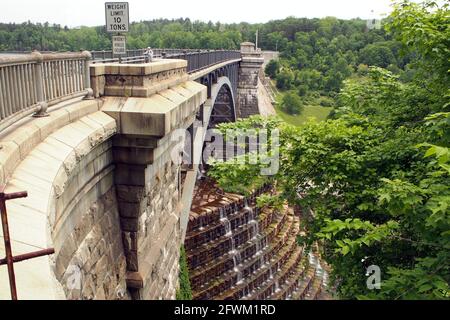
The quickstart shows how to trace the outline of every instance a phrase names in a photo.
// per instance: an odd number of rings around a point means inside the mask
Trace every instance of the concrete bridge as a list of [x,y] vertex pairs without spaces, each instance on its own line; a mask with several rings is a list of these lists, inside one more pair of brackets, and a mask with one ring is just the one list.
[[[201,154],[193,147],[187,148],[183,132],[189,132],[197,144],[203,145],[206,128],[258,113],[258,75],[264,59],[251,43],[243,43],[239,51],[184,52],[170,54],[151,63],[90,63],[91,53],[55,54],[31,54],[18,57],[0,56],[0,184],[5,186],[4,193],[28,190],[28,198],[8,201],[7,206],[13,254],[17,255],[48,248],[55,248],[55,254],[14,264],[19,299],[174,299],[178,282],[179,250],[184,238]],[[7,267],[0,266],[0,299],[9,299]],[[183,153],[191,156],[191,162],[186,164],[181,161]],[[0,259],[5,255],[3,242],[0,246]]]

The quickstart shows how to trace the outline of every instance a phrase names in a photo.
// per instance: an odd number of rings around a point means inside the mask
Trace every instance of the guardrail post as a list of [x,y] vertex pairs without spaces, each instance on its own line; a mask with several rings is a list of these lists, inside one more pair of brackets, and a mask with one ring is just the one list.
[[84,89],[87,90],[87,94],[84,99],[89,100],[90,100],[94,99],[94,95],[93,90],[91,87],[90,76],[90,61],[92,57],[91,53],[88,51],[83,51],[83,55],[85,56],[85,61],[84,68],[85,66],[84,75]]
[[45,117],[49,115],[46,111],[48,107],[48,103],[45,99],[44,88],[43,65],[43,55],[37,51],[33,51],[32,54],[36,62],[34,66],[34,70],[35,86],[36,91],[37,103],[40,107],[39,111],[34,114],[33,113],[33,117]]

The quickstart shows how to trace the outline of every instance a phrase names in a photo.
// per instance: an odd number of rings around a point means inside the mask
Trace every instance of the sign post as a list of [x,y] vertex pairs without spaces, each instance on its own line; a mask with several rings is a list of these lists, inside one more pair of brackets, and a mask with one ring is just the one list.
[[114,55],[119,57],[119,62],[121,62],[122,55],[126,55],[126,37],[121,33],[125,33],[129,32],[129,6],[128,2],[106,2],[105,4],[106,32],[115,34],[112,38],[112,42],[113,46],[112,50]]

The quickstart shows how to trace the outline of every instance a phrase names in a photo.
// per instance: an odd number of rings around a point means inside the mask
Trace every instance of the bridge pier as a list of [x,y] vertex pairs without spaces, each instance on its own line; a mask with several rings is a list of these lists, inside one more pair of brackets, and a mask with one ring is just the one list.
[[237,93],[237,111],[238,118],[246,118],[252,115],[260,114],[259,110],[258,91],[258,81],[259,73],[264,62],[261,51],[255,49],[255,45],[250,42],[241,43],[241,50],[242,60],[240,63]]
[[99,95],[105,93],[103,111],[116,120],[118,127],[118,134],[113,137],[113,154],[115,166],[115,182],[124,250],[127,264],[126,283],[133,299],[174,299],[178,278],[178,265],[181,236],[180,218],[182,210],[179,155],[182,150],[178,150],[180,133],[191,126],[201,106],[206,100],[206,87],[193,81],[189,81],[186,71],[186,60],[166,60],[144,65],[103,65],[93,67],[93,82],[104,86],[94,86]]

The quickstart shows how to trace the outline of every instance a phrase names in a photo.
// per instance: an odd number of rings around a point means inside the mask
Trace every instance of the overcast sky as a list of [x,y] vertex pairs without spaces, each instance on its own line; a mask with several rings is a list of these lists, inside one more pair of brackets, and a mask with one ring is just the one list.
[[[156,18],[189,18],[193,20],[229,22],[266,22],[270,20],[284,18],[288,16],[305,17],[317,17],[334,16],[340,18],[373,18],[373,15],[379,16],[390,11],[391,0],[129,0],[130,6],[130,21],[150,20]],[[84,25],[89,26],[104,25],[104,0],[2,0],[0,7],[0,22],[25,22],[29,20],[33,22],[46,22],[55,23],[72,27]]]

